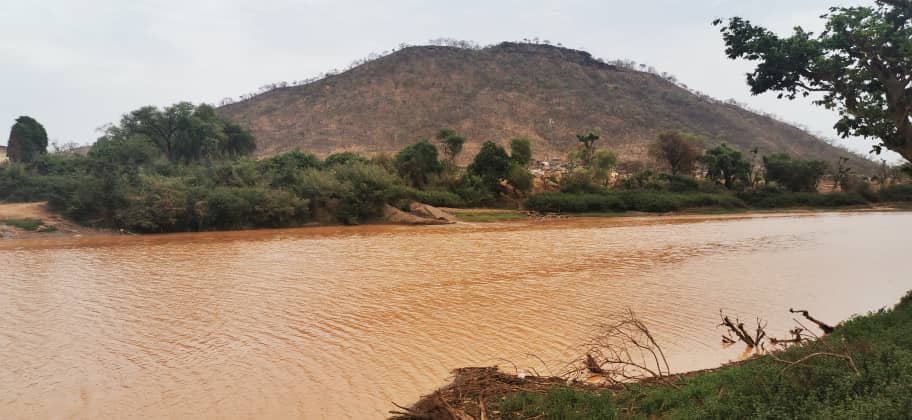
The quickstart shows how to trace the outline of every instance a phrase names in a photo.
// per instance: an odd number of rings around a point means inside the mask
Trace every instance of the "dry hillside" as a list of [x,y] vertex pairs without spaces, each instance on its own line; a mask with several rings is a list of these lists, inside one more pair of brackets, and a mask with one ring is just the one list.
[[441,127],[451,127],[468,137],[464,158],[472,156],[483,140],[494,140],[504,144],[513,137],[530,137],[537,158],[564,157],[577,143],[574,134],[586,131],[600,132],[603,139],[598,145],[618,151],[624,160],[645,158],[645,145],[662,131],[676,129],[701,134],[710,145],[724,141],[745,151],[756,146],[762,153],[781,152],[833,162],[846,153],[799,129],[731,105],[706,100],[656,75],[620,68],[594,60],[588,53],[554,46],[507,43],[479,50],[435,46],[411,47],[310,84],[277,89],[219,109],[223,115],[251,129],[258,141],[260,155],[299,149],[323,155],[338,150],[352,150],[367,153],[394,152],[419,139],[431,137]]

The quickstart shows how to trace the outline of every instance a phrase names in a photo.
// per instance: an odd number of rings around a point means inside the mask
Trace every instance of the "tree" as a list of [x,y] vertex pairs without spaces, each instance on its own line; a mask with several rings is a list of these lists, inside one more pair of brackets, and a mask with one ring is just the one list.
[[324,161],[324,166],[329,167],[344,165],[350,165],[354,163],[364,163],[368,162],[368,159],[356,153],[347,151],[345,152],[341,152],[333,153],[327,156]]
[[436,139],[442,143],[444,156],[449,162],[453,163],[460,152],[462,151],[465,139],[457,134],[454,130],[445,128],[438,131]]
[[395,158],[395,165],[399,174],[410,182],[413,187],[420,188],[427,185],[430,175],[440,172],[441,166],[438,160],[438,152],[436,147],[427,140],[422,140],[414,144],[407,146],[398,153]]
[[504,148],[491,141],[486,141],[468,169],[469,174],[480,177],[489,190],[493,192],[498,190],[500,181],[508,177],[511,164],[511,160]]
[[816,192],[820,180],[827,170],[827,165],[824,161],[792,159],[789,155],[780,153],[767,156],[763,158],[767,181],[772,181],[792,191],[801,192]]
[[674,131],[660,134],[656,140],[649,146],[649,153],[657,160],[668,165],[672,176],[682,173],[691,174],[694,166],[699,156],[698,142],[695,136],[685,133]]
[[11,161],[28,163],[33,161],[38,156],[47,153],[48,138],[44,127],[36,120],[28,116],[20,116],[12,127],[8,141],[7,156]]
[[852,172],[852,168],[847,165],[847,164],[850,159],[846,157],[839,157],[836,169],[833,174],[835,179],[836,185],[838,185],[842,191],[847,191],[851,188]]
[[160,110],[151,106],[142,107],[123,116],[119,124],[108,127],[103,137],[110,139],[124,139],[137,136],[143,136],[151,142],[171,161],[193,162],[206,158],[236,157],[251,154],[256,148],[255,140],[251,134],[240,126],[224,120],[219,117],[212,106],[205,104],[195,106],[188,102],[181,102]]
[[[778,92],[780,97],[791,99],[816,93],[823,94],[814,103],[837,111],[841,118],[834,127],[842,137],[857,136],[880,139],[874,150],[879,153],[884,148],[897,152],[908,160],[912,160],[912,89],[908,89],[912,79],[912,5],[908,0],[876,0],[874,7],[832,7],[822,18],[826,19],[825,29],[818,36],[797,27],[791,36],[783,38],[764,28],[738,17],[731,18],[721,29],[726,46],[726,53],[730,59],[742,58],[759,63],[747,77],[752,93]],[[713,23],[719,25],[724,22],[720,19]]]
[[589,166],[594,152],[594,146],[595,142],[599,140],[600,136],[597,134],[591,132],[586,134],[577,134],[577,140],[582,144],[582,149],[581,158],[584,166]]
[[511,158],[516,165],[525,166],[531,162],[532,156],[531,140],[523,138],[515,138],[510,141]]
[[730,148],[727,144],[723,143],[716,147],[706,150],[701,160],[706,167],[708,178],[717,181],[721,181],[726,188],[730,189],[734,187],[735,181],[749,182],[751,167],[751,163],[746,160],[739,151]]
[[593,155],[591,167],[593,171],[593,178],[604,187],[607,187],[611,177],[611,172],[617,164],[617,155],[613,152],[606,150],[599,150]]

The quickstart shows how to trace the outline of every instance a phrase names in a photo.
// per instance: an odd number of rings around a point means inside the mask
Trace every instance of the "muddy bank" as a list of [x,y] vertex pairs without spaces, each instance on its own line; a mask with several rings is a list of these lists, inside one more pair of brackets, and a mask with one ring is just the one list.
[[65,219],[49,210],[46,202],[34,202],[32,203],[14,203],[0,204],[0,239],[27,239],[73,237],[96,235],[111,234],[111,232],[81,226]]

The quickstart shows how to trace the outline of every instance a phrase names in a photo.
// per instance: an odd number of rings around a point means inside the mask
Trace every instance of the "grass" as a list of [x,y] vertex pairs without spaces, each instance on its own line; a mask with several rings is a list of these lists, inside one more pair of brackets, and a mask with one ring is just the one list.
[[29,218],[24,219],[4,219],[0,220],[0,224],[3,224],[29,231],[36,231],[40,229],[43,232],[51,232],[56,231],[56,227],[47,225],[41,219]]
[[501,210],[493,211],[488,211],[478,210],[468,212],[454,211],[452,214],[460,220],[468,222],[488,222],[511,221],[526,219],[528,216],[524,213],[517,211],[505,211]]
[[539,418],[550,419],[673,418],[678,419],[779,418],[838,419],[870,418],[899,419],[912,417],[912,291],[892,309],[879,311],[845,321],[823,342],[814,342],[778,353],[777,358],[793,361],[817,352],[831,352],[835,349],[849,355],[858,370],[857,374],[844,359],[827,356],[815,357],[792,367],[769,356],[759,357],[737,365],[688,376],[678,381],[677,387],[633,384],[626,389],[598,394],[569,388],[553,389],[545,394],[519,393],[508,395],[498,406],[505,419],[522,419]]

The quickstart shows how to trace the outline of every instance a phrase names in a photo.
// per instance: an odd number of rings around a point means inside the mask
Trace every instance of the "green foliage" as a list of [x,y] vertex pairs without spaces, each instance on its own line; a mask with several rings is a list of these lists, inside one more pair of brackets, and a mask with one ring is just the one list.
[[597,183],[603,187],[607,187],[611,178],[611,173],[617,164],[617,155],[613,152],[606,150],[597,150],[593,156],[591,164],[591,168],[593,172],[593,181]]
[[620,198],[615,195],[603,193],[553,193],[547,192],[534,195],[527,200],[525,205],[527,209],[543,213],[559,213],[563,212],[570,213],[601,212],[620,212],[626,209],[624,204]]
[[444,128],[444,129],[439,130],[435,138],[442,143],[445,158],[450,162],[454,162],[456,158],[462,151],[465,139],[453,130]]
[[607,391],[600,394],[581,392],[568,388],[554,388],[543,394],[523,392],[512,395],[498,406],[504,419],[528,419],[533,418],[555,420],[579,420],[602,419],[607,420],[621,418],[613,401]]
[[379,166],[362,163],[355,163],[350,165],[336,167],[333,172],[340,188],[336,190],[338,201],[336,215],[339,220],[347,224],[359,224],[365,221],[378,217],[382,214],[384,205],[398,198],[401,192],[392,187],[397,183],[397,178]]
[[903,184],[901,185],[895,185],[886,187],[879,191],[879,196],[880,200],[888,202],[912,202],[912,184]]
[[511,159],[503,148],[495,143],[490,141],[486,141],[468,169],[469,174],[479,177],[489,191],[496,193],[500,187],[500,180],[508,178],[511,163]]
[[716,147],[706,150],[701,158],[701,160],[706,167],[708,177],[713,180],[721,182],[726,188],[731,189],[735,187],[736,181],[739,181],[745,184],[749,182],[749,178],[751,170],[751,163],[745,159],[740,152],[731,148],[724,143]]
[[595,142],[599,140],[601,137],[597,134],[591,132],[586,134],[578,134],[576,137],[581,146],[580,157],[584,166],[589,166],[591,163],[595,148]]
[[456,208],[465,207],[463,199],[457,194],[449,191],[435,190],[415,190],[412,192],[414,200],[437,207],[443,207]]
[[560,212],[573,213],[596,212],[616,212],[631,211],[663,213],[688,209],[703,208],[737,209],[746,207],[745,203],[731,194],[688,193],[682,194],[656,191],[639,190],[614,193],[603,192],[599,193],[543,193],[534,195],[527,200],[526,205],[528,209],[540,212]]
[[[726,46],[726,54],[733,59],[742,58],[759,63],[747,77],[752,93],[779,92],[779,97],[794,98],[820,92],[824,93],[814,103],[838,111],[840,118],[835,127],[843,137],[856,136],[879,139],[882,143],[874,148],[879,153],[882,147],[892,150],[912,161],[912,111],[912,91],[907,88],[907,82],[912,75],[912,27],[908,24],[912,16],[912,10],[907,1],[877,0],[874,7],[833,7],[822,18],[826,19],[825,30],[816,35],[797,26],[790,37],[783,38],[764,28],[738,17],[732,18],[721,29]],[[717,25],[722,23],[722,19],[714,21]]]
[[798,367],[786,369],[786,365],[770,357],[755,358],[740,364],[685,377],[677,382],[675,387],[641,384],[631,384],[615,391],[595,394],[587,390],[556,388],[543,395],[524,393],[509,394],[497,408],[508,418],[612,418],[619,415],[628,418],[818,418],[822,419],[839,418],[907,418],[912,409],[912,346],[912,296],[910,292],[891,310],[882,310],[848,320],[823,340],[793,347],[777,355],[782,360],[799,360],[815,353],[831,353],[845,349],[858,370],[857,374],[843,358],[824,356],[808,358]]
[[837,192],[822,194],[807,192],[794,192],[782,191],[774,187],[767,187],[756,190],[739,192],[737,196],[750,206],[758,208],[796,208],[800,207],[819,208],[828,208],[852,206],[864,206],[870,204],[870,200],[858,192]]
[[327,156],[324,161],[324,166],[329,167],[340,165],[347,165],[355,163],[364,163],[368,162],[368,159],[360,155],[353,152],[340,152],[336,153],[333,153]]
[[160,110],[151,106],[142,107],[123,116],[119,124],[108,127],[102,139],[115,141],[138,137],[146,139],[171,161],[188,163],[208,159],[230,158],[252,154],[255,149],[255,141],[252,135],[240,126],[226,121],[219,117],[210,105],[203,104],[196,106],[187,102],[182,102]]
[[533,176],[526,167],[516,164],[512,164],[507,177],[508,183],[514,187],[519,192],[525,193],[530,191],[533,187],[534,180]]
[[486,183],[484,179],[479,176],[468,173],[461,177],[458,183],[453,190],[463,200],[465,207],[485,207],[494,205],[497,199],[496,192],[490,189],[490,185]]
[[562,176],[559,184],[561,192],[568,193],[591,193],[599,191],[601,189],[594,183],[593,171],[585,169],[577,169]]
[[0,219],[0,225],[7,225],[19,228],[25,230],[30,231],[34,231],[38,230],[41,226],[45,226],[44,222],[41,219],[27,218],[25,219]]
[[820,180],[826,172],[828,167],[824,161],[792,159],[788,154],[774,154],[763,158],[766,179],[776,183],[786,188],[791,191],[800,192],[816,192]]
[[39,156],[47,153],[48,138],[45,129],[38,121],[28,116],[19,116],[11,129],[8,141],[7,156],[10,161],[28,163],[33,161]]
[[395,165],[399,174],[405,179],[409,181],[412,186],[418,188],[425,186],[432,175],[440,172],[441,168],[436,147],[427,140],[422,140],[414,144],[407,146],[398,153],[395,158]]
[[656,140],[649,145],[649,153],[658,161],[664,164],[669,168],[671,175],[676,175],[681,174],[688,175],[692,173],[695,165],[699,157],[699,142],[696,136],[686,133],[675,131],[671,131],[660,134]]
[[525,166],[531,162],[532,154],[531,142],[529,139],[521,138],[515,138],[510,141],[511,159],[516,165]]

